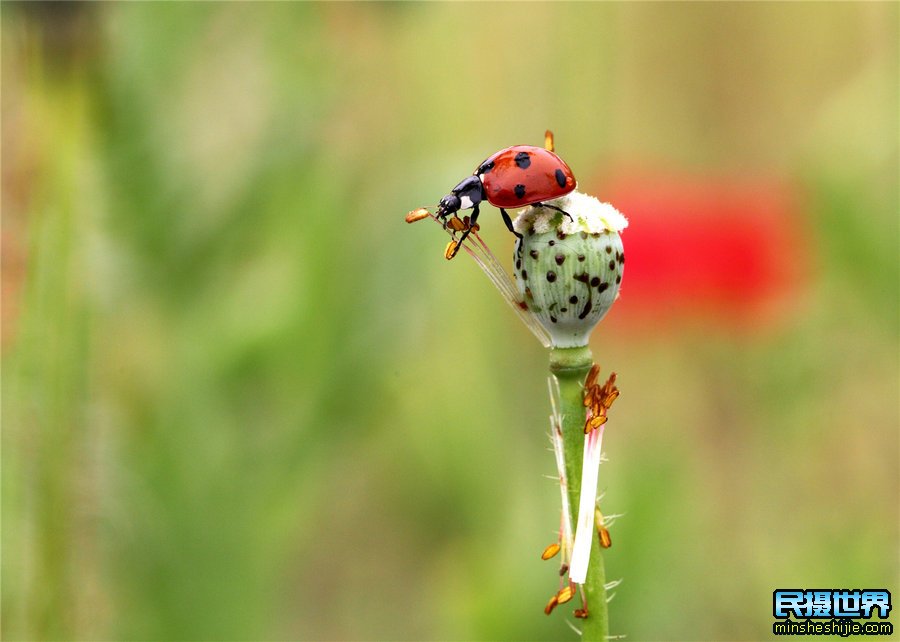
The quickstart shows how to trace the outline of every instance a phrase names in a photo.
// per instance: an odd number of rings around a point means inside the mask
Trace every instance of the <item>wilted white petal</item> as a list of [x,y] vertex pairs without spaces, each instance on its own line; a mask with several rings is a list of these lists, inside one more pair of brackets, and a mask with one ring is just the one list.
[[588,433],[585,437],[581,484],[578,516],[569,575],[571,581],[580,584],[584,584],[587,572],[594,531],[594,513],[597,491],[602,435],[602,427]]

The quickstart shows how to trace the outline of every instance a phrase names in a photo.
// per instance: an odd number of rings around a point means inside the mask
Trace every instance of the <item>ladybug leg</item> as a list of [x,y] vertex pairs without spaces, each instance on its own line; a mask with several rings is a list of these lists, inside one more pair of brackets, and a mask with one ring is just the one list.
[[465,229],[457,242],[456,248],[450,258],[453,258],[462,246],[463,243],[475,226],[479,213],[479,204],[475,204],[472,210],[472,214],[469,221],[469,227]]
[[570,221],[574,221],[573,217],[567,212],[556,206],[544,203],[540,203],[539,206],[555,210],[562,213],[570,219]]
[[519,233],[515,230],[510,217],[504,208],[500,208],[500,212],[507,227],[518,239],[522,239],[523,235]]

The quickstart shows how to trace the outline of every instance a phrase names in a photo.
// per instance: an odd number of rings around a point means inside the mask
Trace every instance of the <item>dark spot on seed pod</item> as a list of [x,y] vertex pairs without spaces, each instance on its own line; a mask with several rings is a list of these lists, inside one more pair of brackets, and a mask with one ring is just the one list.
[[557,230],[557,231],[556,235],[559,240],[565,240],[566,236],[567,235],[560,230]]
[[625,256],[624,253],[621,253],[619,259],[619,263],[623,265],[624,265],[625,260]]
[[618,275],[616,278],[616,282],[618,285],[621,281],[621,275]]
[[579,275],[573,275],[573,278],[578,281],[583,283],[588,284],[589,280],[589,276],[587,273],[583,273]]
[[517,259],[516,264],[516,269],[521,269],[521,260],[519,259]]
[[614,270],[616,265],[614,260],[610,260],[609,264],[609,268],[610,270]]
[[530,256],[534,259],[537,259],[539,255],[538,251],[534,249],[533,249],[529,252]]
[[564,262],[566,257],[562,254],[557,254],[555,257],[555,261],[557,265],[562,265]]
[[522,276],[523,280],[527,280],[528,279],[528,275],[526,270],[522,270]]
[[612,247],[610,246],[606,246],[605,250],[608,254],[612,252]]
[[572,295],[569,299],[569,303],[574,304],[576,304],[578,300],[578,298],[576,295]]
[[555,273],[552,271],[548,271],[546,274],[546,278],[548,282],[552,282],[551,283],[555,281],[557,277]]
[[551,322],[555,323],[557,322],[557,318],[553,316],[550,316],[550,318]]
[[561,169],[555,169],[555,177],[558,184],[563,189],[566,185],[566,177],[564,173]]
[[519,307],[524,310],[527,310],[528,308],[527,304],[523,301],[519,301],[518,304]]
[[535,233],[534,227],[528,230],[528,232],[529,236],[533,236]]
[[533,299],[533,295],[532,292],[529,287],[526,287],[525,290],[525,294],[528,299]]
[[560,312],[565,313],[567,312],[567,308],[566,307],[562,307],[561,309],[560,307]]
[[555,245],[555,241],[551,240],[548,243],[549,246],[553,246]]
[[580,314],[578,316],[579,319],[584,319],[590,312],[592,305],[590,298],[586,303]]
[[523,199],[525,195],[525,186],[521,184],[517,184],[514,188],[514,192],[517,198]]
[[595,287],[599,285],[600,281],[599,277],[594,276],[590,281],[590,286]]
[[585,232],[581,232],[581,238],[586,240],[588,238],[588,234]]
[[593,238],[599,238],[601,235],[601,233],[592,233],[591,236]]
[[598,291],[602,293],[603,292],[609,287],[609,283],[603,282],[598,287]]
[[580,262],[581,262],[585,261],[586,257],[584,256],[586,255],[580,254],[577,256],[577,260]]
[[530,156],[527,152],[524,151],[517,153],[514,160],[517,166],[522,169],[526,169],[530,166],[531,162]]

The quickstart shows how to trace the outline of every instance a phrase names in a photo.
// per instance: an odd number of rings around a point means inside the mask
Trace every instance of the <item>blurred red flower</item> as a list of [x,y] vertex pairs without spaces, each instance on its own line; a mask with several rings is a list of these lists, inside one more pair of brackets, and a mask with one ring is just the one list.
[[624,236],[626,265],[621,296],[610,315],[610,323],[647,329],[640,321],[652,322],[654,330],[681,322],[738,329],[756,329],[782,317],[785,308],[799,305],[797,295],[811,256],[810,236],[805,230],[798,191],[784,181],[772,179],[748,179],[628,172],[595,183],[586,190],[615,205],[630,221]]

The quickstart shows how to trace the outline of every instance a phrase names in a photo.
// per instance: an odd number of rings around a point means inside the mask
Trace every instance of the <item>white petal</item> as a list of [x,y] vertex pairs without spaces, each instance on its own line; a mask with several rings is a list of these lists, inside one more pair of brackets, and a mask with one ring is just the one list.
[[548,382],[552,410],[551,423],[551,438],[554,448],[560,485],[562,518],[561,522],[563,530],[562,537],[563,560],[568,564],[573,545],[571,510],[569,502],[568,485],[565,467],[564,444],[563,436],[561,432],[563,417],[558,411],[560,394],[558,381],[554,375],[549,375]]
[[586,577],[594,531],[594,512],[597,490],[603,426],[585,435],[584,451],[578,516],[569,575],[571,581],[580,584],[584,584]]

